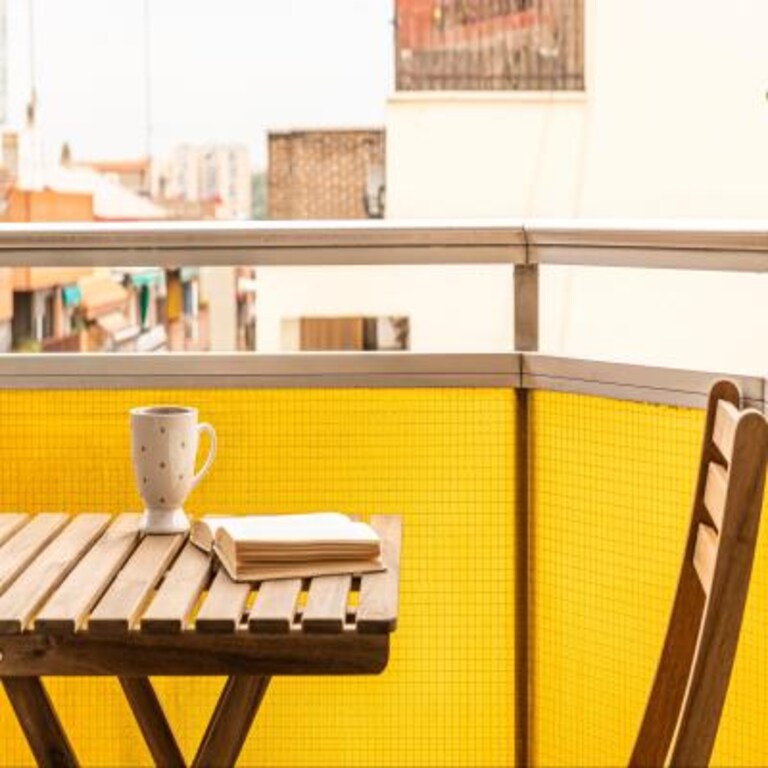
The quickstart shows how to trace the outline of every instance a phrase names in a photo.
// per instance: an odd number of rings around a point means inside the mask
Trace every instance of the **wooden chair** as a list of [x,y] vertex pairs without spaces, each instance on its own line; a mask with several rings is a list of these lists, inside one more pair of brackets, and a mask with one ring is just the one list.
[[740,393],[735,383],[719,380],[710,391],[702,453],[689,533],[676,595],[662,654],[645,714],[631,758],[630,766],[707,766],[713,748],[735,656],[749,584],[758,531],[768,455],[768,423],[760,411],[740,409]]

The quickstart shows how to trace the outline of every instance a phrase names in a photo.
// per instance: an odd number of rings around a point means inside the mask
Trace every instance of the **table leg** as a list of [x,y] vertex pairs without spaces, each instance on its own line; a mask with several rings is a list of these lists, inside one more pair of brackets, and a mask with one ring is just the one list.
[[74,752],[53,708],[52,704],[39,678],[33,677],[6,677],[2,682],[9,699],[38,765],[47,768],[75,768],[78,764]]
[[119,677],[121,686],[146,743],[156,764],[165,768],[184,768],[186,763],[174,737],[158,699],[149,679],[145,677]]
[[270,678],[266,676],[259,677],[249,676],[231,676],[227,680],[193,762],[193,768],[234,766],[268,686]]

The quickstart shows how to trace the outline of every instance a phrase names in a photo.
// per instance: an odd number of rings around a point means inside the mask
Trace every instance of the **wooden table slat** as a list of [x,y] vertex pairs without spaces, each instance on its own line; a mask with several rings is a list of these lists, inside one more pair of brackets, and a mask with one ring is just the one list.
[[216,575],[208,593],[198,613],[195,624],[196,628],[199,632],[234,632],[239,625],[251,588],[250,583],[241,583],[233,581],[222,567]]
[[249,629],[254,632],[277,633],[288,633],[294,620],[296,606],[302,587],[302,579],[285,579],[281,580],[263,582],[260,587],[255,604],[249,615]]
[[371,524],[382,540],[382,558],[387,571],[378,573],[364,574],[361,580],[360,597],[356,615],[357,630],[364,633],[385,633],[395,631],[398,613],[400,556],[402,539],[402,518],[395,516],[381,515],[371,517]]
[[35,630],[43,632],[74,632],[82,626],[90,611],[102,596],[135,547],[139,537],[138,527],[140,516],[135,513],[126,513],[118,516],[103,535],[79,562],[39,612],[35,622]]
[[69,516],[63,513],[40,513],[32,518],[28,524],[23,527],[0,547],[0,594],[4,593],[22,571],[49,543],[69,521]]
[[339,633],[343,631],[347,610],[348,595],[351,587],[352,575],[345,575],[325,576],[313,578],[310,583],[307,601],[302,618],[302,627],[305,632],[330,633]]
[[141,630],[147,632],[179,632],[188,625],[190,616],[199,597],[209,580],[212,564],[210,555],[202,551],[192,543],[188,543],[170,570],[157,593],[141,619]]
[[30,517],[25,513],[2,513],[0,516],[0,545],[17,532],[21,527]]
[[89,632],[126,632],[136,623],[153,590],[184,543],[185,536],[181,534],[146,536],[117,575],[115,579],[93,611],[88,622]]
[[82,556],[103,532],[111,519],[108,514],[83,514],[75,517],[72,521],[50,545],[46,548],[16,580],[0,598],[0,634],[15,634],[23,631],[31,620],[37,610],[71,570]]

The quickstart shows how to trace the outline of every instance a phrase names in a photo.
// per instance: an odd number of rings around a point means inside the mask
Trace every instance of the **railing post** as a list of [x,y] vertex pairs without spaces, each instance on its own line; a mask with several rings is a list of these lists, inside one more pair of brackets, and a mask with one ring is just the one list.
[[526,351],[537,351],[539,344],[539,283],[538,264],[519,264],[514,266],[514,332],[515,350],[519,352]]
[[532,582],[530,548],[530,443],[529,439],[530,407],[529,392],[521,386],[516,390],[515,453],[515,652],[515,765],[520,766],[531,765],[532,708],[531,703],[532,660],[531,647],[531,592]]
[[[515,467],[516,492],[515,497],[515,658],[516,766],[530,766],[532,759],[532,704],[531,700],[532,682],[532,606],[531,602],[532,568],[530,545],[531,537],[531,471],[530,395],[521,384],[516,392]],[[539,349],[539,283],[538,264],[525,263],[514,266],[514,339],[516,352],[533,352]]]

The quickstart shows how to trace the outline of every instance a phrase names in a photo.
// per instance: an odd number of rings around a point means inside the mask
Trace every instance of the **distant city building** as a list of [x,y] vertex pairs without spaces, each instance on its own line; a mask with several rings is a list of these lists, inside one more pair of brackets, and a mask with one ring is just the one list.
[[268,215],[270,219],[352,219],[381,218],[384,214],[384,195],[385,137],[383,129],[319,129],[313,130],[271,131],[268,137]]
[[[168,159],[153,172],[152,198],[164,207],[169,218],[179,220],[243,220],[252,218],[252,182],[250,160],[247,148],[242,145],[194,145],[184,144],[176,147]],[[167,273],[167,323],[170,349],[231,351],[237,344],[237,318],[236,281],[235,270],[230,267],[216,267],[199,270],[181,269],[177,274]]]
[[148,196],[150,189],[150,176],[151,162],[149,158],[137,158],[139,159],[119,160],[79,161],[72,166],[91,169],[118,182],[122,185],[136,194]]
[[251,215],[251,171],[249,153],[244,145],[206,145],[200,146],[184,144],[178,146],[156,174],[153,185],[153,194],[158,200],[175,204],[192,203],[202,205],[201,211],[207,210],[204,206],[214,204],[216,219],[249,219]]
[[19,133],[15,131],[5,131],[2,136],[2,168],[8,177],[15,178],[18,176],[19,161]]
[[[197,268],[77,268],[51,266],[0,269],[0,350],[40,351],[151,350],[159,349],[200,350],[209,348],[208,301]],[[174,200],[167,206],[151,199],[151,166],[149,158],[101,161],[74,161],[68,143],[63,145],[58,163],[46,162],[34,90],[28,105],[24,128],[3,131],[0,164],[0,222],[115,222],[164,220],[169,218],[232,217],[250,209],[250,171],[245,150],[223,147],[204,152],[193,165],[206,185],[197,189],[195,201]],[[235,314],[234,289],[228,300]],[[243,187],[248,199],[238,201]],[[0,36],[3,6],[0,0]]]
[[[99,221],[142,221],[167,219],[168,215],[164,208],[124,184],[117,173],[104,173],[96,170],[95,164],[71,164],[51,167],[47,169],[43,178],[44,188],[58,192],[87,194],[93,197],[93,219]],[[113,167],[116,163],[106,164]]]
[[166,162],[161,165],[153,195],[157,199],[196,203],[201,200],[200,184],[201,148],[189,145],[178,145]]
[[[15,349],[29,351],[75,351],[148,349],[163,346],[167,338],[164,313],[165,275],[159,270],[117,270],[52,266],[48,267],[20,267],[0,272],[0,351]],[[71,222],[160,220],[168,217],[166,211],[122,182],[121,177],[138,190],[143,183],[140,175],[147,176],[148,164],[129,162],[74,164],[67,146],[63,149],[60,164],[53,165],[43,162],[33,100],[29,105],[27,125],[20,132],[6,131],[3,136],[3,164],[0,170],[0,222]]]
[[172,220],[185,221],[215,220],[220,212],[220,205],[215,201],[192,201],[175,198],[175,199],[164,198],[155,200],[162,205],[168,219]]

